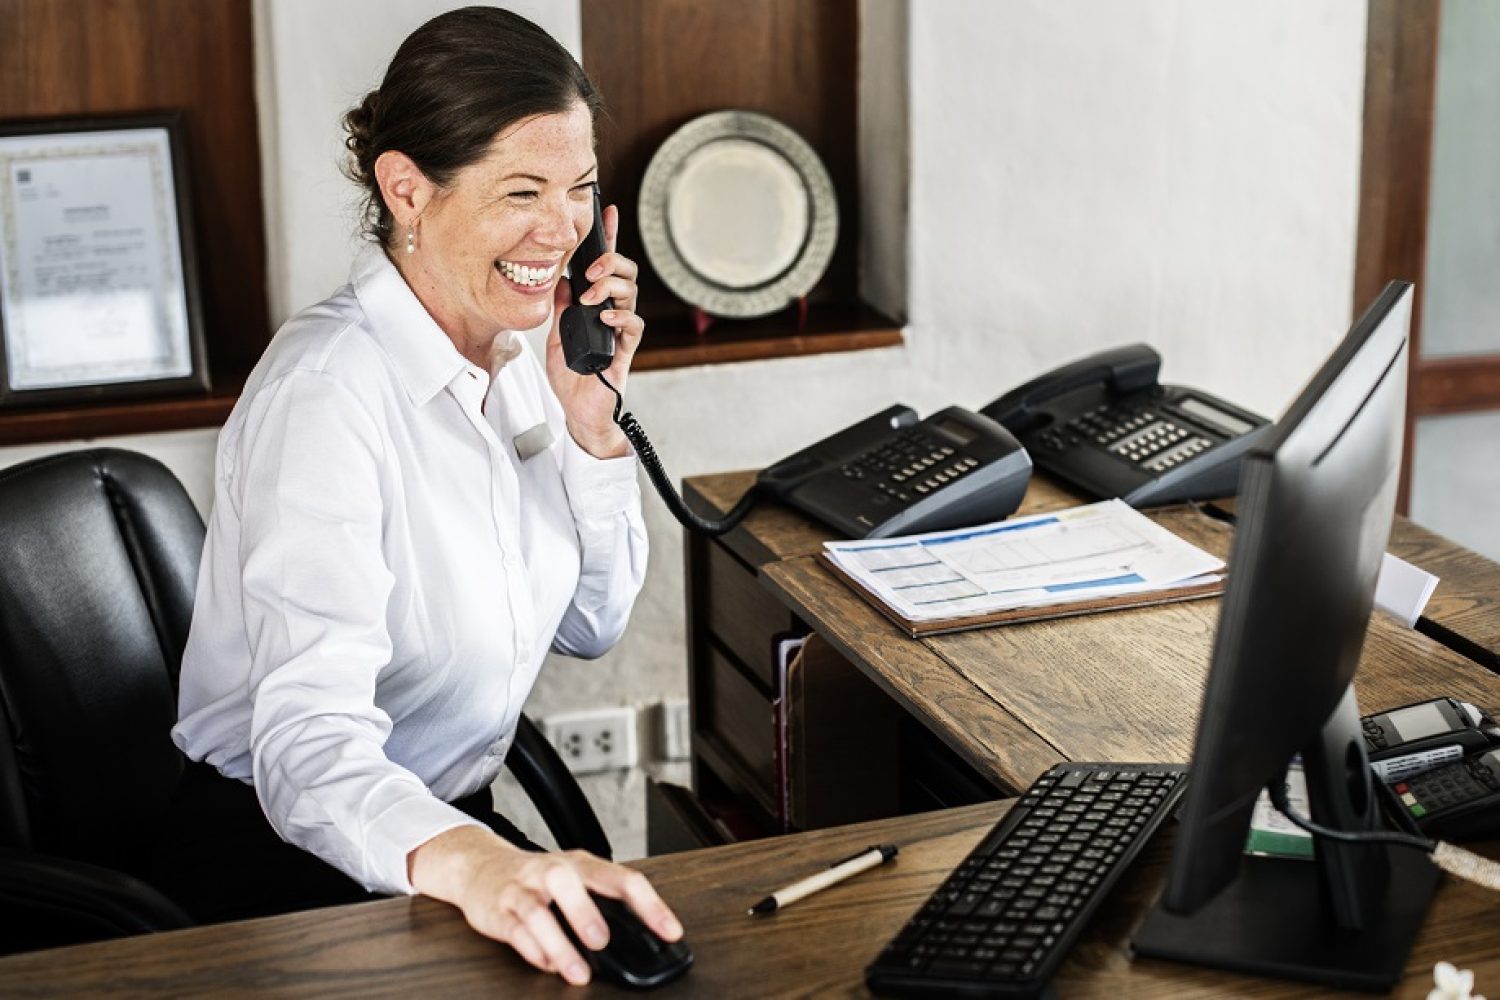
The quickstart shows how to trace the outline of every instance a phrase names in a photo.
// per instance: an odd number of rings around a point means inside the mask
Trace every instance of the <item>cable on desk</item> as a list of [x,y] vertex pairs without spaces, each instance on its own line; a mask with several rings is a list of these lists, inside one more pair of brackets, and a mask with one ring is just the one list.
[[1345,843],[1384,843],[1418,849],[1430,854],[1434,863],[1442,870],[1459,878],[1492,890],[1500,891],[1500,865],[1473,852],[1449,843],[1392,831],[1374,831],[1352,832],[1324,826],[1296,812],[1288,799],[1286,777],[1284,772],[1282,777],[1267,785],[1267,791],[1274,807],[1293,824],[1317,837]]

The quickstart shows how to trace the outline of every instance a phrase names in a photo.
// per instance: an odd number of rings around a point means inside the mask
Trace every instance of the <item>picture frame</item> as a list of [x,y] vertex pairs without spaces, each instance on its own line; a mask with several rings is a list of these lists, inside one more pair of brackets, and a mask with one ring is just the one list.
[[66,404],[125,397],[209,391],[183,120],[178,112],[154,114],[0,122],[0,407]]

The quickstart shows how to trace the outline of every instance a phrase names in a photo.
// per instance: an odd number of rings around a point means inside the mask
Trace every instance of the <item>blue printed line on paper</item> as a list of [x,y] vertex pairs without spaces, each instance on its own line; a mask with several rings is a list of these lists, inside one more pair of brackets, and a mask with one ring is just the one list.
[[1143,577],[1135,573],[1131,573],[1110,578],[1062,584],[1047,585],[1043,589],[1049,592],[1063,592],[1080,589],[1124,585],[1147,582]]
[[1017,532],[1059,523],[1061,519],[1055,516],[1048,516],[1026,523],[1007,523],[939,538],[928,538],[921,541],[897,541],[884,544],[870,544],[859,541],[835,544],[829,547],[837,551],[862,552],[931,545],[963,541],[997,534]]
[[1011,533],[1060,523],[1060,519],[1054,516],[1050,516],[1033,522],[1017,524],[1004,524],[985,529],[971,531],[940,538],[927,539],[921,544],[926,545],[946,544],[1005,533]]

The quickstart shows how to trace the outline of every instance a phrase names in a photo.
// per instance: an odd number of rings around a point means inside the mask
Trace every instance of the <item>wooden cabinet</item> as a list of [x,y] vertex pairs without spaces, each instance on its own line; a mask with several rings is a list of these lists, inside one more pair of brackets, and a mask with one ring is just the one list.
[[[695,595],[689,620],[693,775],[695,788],[712,814],[716,806],[735,818],[737,838],[829,826],[899,814],[898,708],[882,691],[800,622],[757,582],[755,568],[741,561],[724,542],[693,537],[690,541],[690,593]],[[780,640],[805,636],[805,644],[781,667],[777,650]]]
[[[686,540],[686,581],[692,738],[692,792],[656,784],[648,794],[648,848],[651,854],[970,803],[997,797],[1000,791],[962,762],[920,724],[914,724],[882,690],[784,607],[757,578],[762,567],[774,561],[815,552],[829,535],[793,512],[768,504],[756,509],[740,528],[716,540],[690,534]],[[684,493],[689,505],[707,517],[718,517],[751,483],[748,473],[688,480]],[[780,639],[806,635],[806,644],[784,670],[778,669],[777,646]]]

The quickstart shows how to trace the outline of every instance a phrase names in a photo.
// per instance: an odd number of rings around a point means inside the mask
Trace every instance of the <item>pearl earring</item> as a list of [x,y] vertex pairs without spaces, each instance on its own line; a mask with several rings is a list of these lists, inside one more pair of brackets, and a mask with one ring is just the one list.
[[409,255],[414,254],[416,250],[415,232],[413,227],[409,226],[407,231],[406,238],[405,252]]

